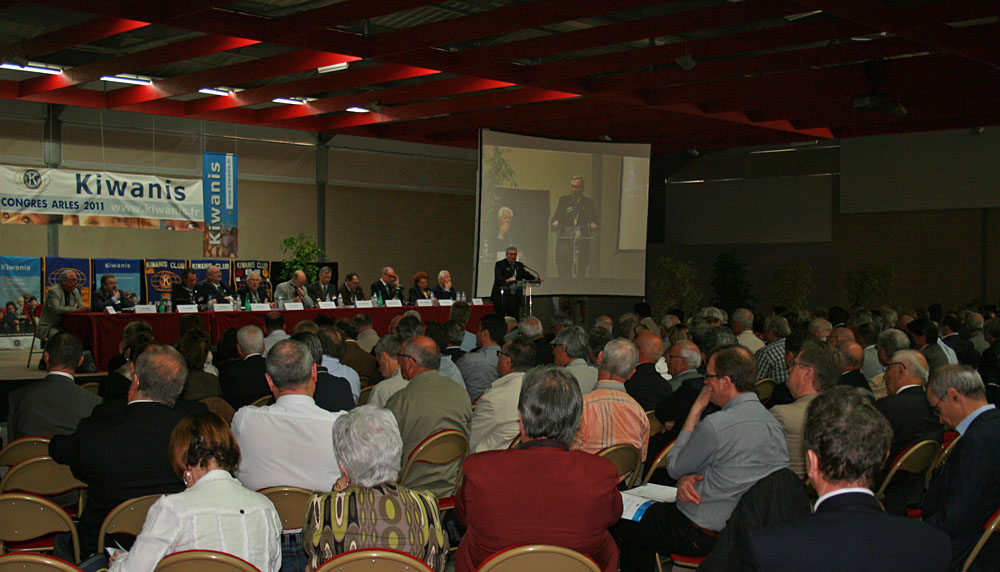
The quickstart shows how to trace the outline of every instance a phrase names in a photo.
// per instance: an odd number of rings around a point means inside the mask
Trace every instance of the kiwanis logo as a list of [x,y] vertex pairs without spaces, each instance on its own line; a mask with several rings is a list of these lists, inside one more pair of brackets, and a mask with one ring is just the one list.
[[50,179],[47,173],[41,172],[35,169],[25,169],[18,172],[15,178],[16,185],[23,189],[31,191],[38,191],[43,189],[48,186]]
[[87,276],[81,270],[74,268],[60,268],[48,272],[46,276],[47,285],[56,285],[60,283],[60,274],[65,271],[68,271],[76,275],[78,282],[78,288],[87,284]]
[[167,270],[161,270],[156,272],[150,277],[149,282],[153,289],[160,292],[170,292],[172,288],[173,283],[177,282],[181,282],[180,277],[174,272]]

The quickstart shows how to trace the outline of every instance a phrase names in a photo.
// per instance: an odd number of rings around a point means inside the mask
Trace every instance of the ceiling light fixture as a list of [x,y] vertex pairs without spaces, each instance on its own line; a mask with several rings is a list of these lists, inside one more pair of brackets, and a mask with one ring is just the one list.
[[219,88],[201,88],[198,92],[205,94],[221,96],[228,96],[232,95],[232,92],[228,90]]
[[0,64],[0,68],[21,71],[54,75],[58,75],[63,73],[62,69],[55,66],[48,66],[44,64],[39,64],[28,62],[22,65],[15,63],[5,63]]
[[689,51],[687,43],[685,41],[685,53],[675,59],[675,63],[684,70],[688,71],[694,68],[697,64],[696,60],[692,56]]
[[279,97],[272,100],[273,102],[278,103],[293,105],[303,105],[306,103],[304,100],[295,98],[283,98]]
[[109,82],[122,83],[136,85],[150,85],[153,81],[149,78],[128,74],[118,74],[120,75],[108,76],[102,76],[101,80]]
[[339,63],[321,67],[317,69],[318,73],[322,74],[345,70],[349,68],[349,64],[350,63],[346,62]]

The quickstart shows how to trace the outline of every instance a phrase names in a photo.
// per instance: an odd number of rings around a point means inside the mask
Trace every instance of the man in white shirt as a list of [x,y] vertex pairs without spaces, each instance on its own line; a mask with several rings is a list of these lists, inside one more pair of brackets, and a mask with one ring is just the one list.
[[738,342],[755,354],[756,352],[764,347],[765,343],[754,334],[753,327],[754,316],[751,311],[745,308],[739,308],[733,312],[731,319],[733,332],[736,334]]
[[470,446],[473,453],[485,451],[506,449],[514,438],[520,434],[520,422],[518,406],[522,382],[526,372],[533,366],[535,357],[534,344],[522,335],[505,344],[500,354],[497,369],[501,377],[493,382],[490,388],[481,395],[473,412],[470,428]]
[[333,376],[345,378],[350,384],[355,404],[360,396],[361,387],[360,378],[358,372],[340,361],[344,354],[345,346],[343,335],[340,330],[332,326],[324,326],[320,331],[319,337],[323,348],[323,354],[322,366],[326,367]]
[[[237,477],[246,488],[256,490],[272,486],[295,486],[316,491],[330,491],[341,474],[338,462],[333,452],[332,425],[343,412],[329,412],[317,406],[313,398],[317,377],[316,368],[307,345],[295,340],[284,340],[273,347],[266,360],[267,382],[277,401],[272,406],[246,406],[237,411],[232,422],[232,429],[242,452],[242,461]],[[302,570],[307,562],[302,546],[300,531],[283,534],[282,570]]]
[[553,352],[555,364],[562,367],[572,374],[580,386],[581,393],[585,394],[591,391],[597,383],[598,372],[597,368],[590,365],[586,362],[589,347],[587,335],[580,326],[572,326],[563,329],[557,334],[554,343]]
[[403,377],[398,358],[402,342],[396,334],[386,334],[379,340],[374,349],[380,372],[384,379],[374,386],[371,392],[367,403],[383,407],[394,394],[405,387],[409,381]]

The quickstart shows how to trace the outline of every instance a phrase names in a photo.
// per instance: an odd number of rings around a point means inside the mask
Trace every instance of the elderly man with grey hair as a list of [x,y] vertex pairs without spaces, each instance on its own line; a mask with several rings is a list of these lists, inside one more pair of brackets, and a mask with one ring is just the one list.
[[[979,374],[969,366],[947,365],[935,371],[928,384],[926,399],[944,424],[954,428],[961,436],[939,473],[931,481],[922,504],[922,521],[945,532],[952,540],[952,570],[961,569],[973,546],[982,535],[983,525],[1000,504],[1000,424],[1000,412],[986,400],[985,387]],[[992,534],[970,570],[1000,570],[1000,540]]]
[[615,572],[619,553],[607,528],[619,520],[622,512],[621,496],[617,492],[618,474],[608,459],[568,449],[580,424],[582,404],[579,388],[572,376],[561,368],[551,365],[532,368],[522,380],[518,403],[522,440],[520,449],[491,451],[469,455],[463,467],[463,482],[456,496],[455,515],[468,526],[456,556],[456,570],[474,570],[491,555],[509,546],[540,543],[566,547],[590,556],[604,572]]
[[406,386],[408,382],[403,376],[398,357],[402,344],[402,340],[397,334],[386,334],[380,338],[373,351],[376,357],[380,373],[384,379],[374,386],[369,395],[367,403],[383,407],[393,395]]
[[[91,309],[83,303],[80,291],[77,287],[79,279],[76,273],[71,270],[64,270],[59,275],[59,286],[50,288],[46,294],[39,322],[39,335],[42,339],[53,336],[59,331],[58,327],[64,313],[87,312]],[[45,369],[41,362],[39,369]]]
[[288,281],[278,284],[274,291],[274,296],[275,300],[282,300],[286,303],[294,303],[301,302],[304,308],[311,308],[315,306],[314,301],[308,293],[307,284],[307,277],[304,271],[300,270],[295,270]]
[[737,338],[739,344],[747,348],[754,354],[759,350],[763,348],[765,344],[754,334],[753,327],[754,315],[749,309],[743,308],[737,308],[732,315],[732,329]]
[[[429,337],[415,336],[404,341],[398,355],[399,363],[403,377],[408,381],[407,386],[397,392],[387,401],[386,406],[396,417],[403,440],[403,445],[400,465],[404,466],[412,451],[426,438],[441,430],[454,429],[468,436],[472,410],[468,393],[456,383],[438,372],[441,358],[437,343]],[[446,464],[438,465],[418,463],[413,466],[404,485],[416,489],[427,489],[440,498],[453,495],[461,461]]]
[[825,342],[832,332],[833,330],[833,325],[827,320],[823,318],[814,318],[809,324],[809,331],[818,339]]
[[317,302],[335,301],[338,293],[336,286],[331,283],[333,271],[330,267],[324,266],[319,271],[316,281],[307,286],[307,292],[314,302],[319,303]]
[[758,368],[758,374],[760,378],[773,378],[777,382],[782,384],[787,382],[789,374],[785,359],[785,339],[791,332],[788,322],[783,316],[770,316],[765,320],[764,333],[766,346],[754,353]]
[[531,316],[523,317],[519,322],[518,327],[519,333],[532,342],[535,349],[534,355],[535,365],[542,365],[554,363],[554,357],[551,344],[544,339],[544,333],[542,324],[538,318]]
[[[232,429],[242,452],[242,460],[238,477],[241,483],[251,491],[273,486],[294,486],[312,490],[330,491],[342,474],[333,450],[332,433],[333,424],[345,412],[329,412],[317,406],[313,398],[317,379],[317,370],[311,351],[301,342],[289,338],[274,345],[266,359],[267,383],[277,401],[271,406],[247,406],[238,410],[233,418]],[[306,564],[300,532],[287,531],[282,540],[282,570],[303,570]]]
[[975,350],[981,354],[985,349],[989,347],[989,343],[984,339],[984,319],[981,313],[971,312],[965,316],[965,323],[969,331],[969,340],[973,343]]
[[224,303],[233,302],[235,298],[235,294],[230,286],[222,281],[222,271],[219,266],[211,265],[206,272],[206,279],[196,286],[196,293],[198,297],[207,301],[213,300],[217,303]]
[[474,410],[470,428],[470,447],[472,452],[505,449],[520,432],[517,408],[518,398],[525,372],[534,366],[534,346],[531,341],[521,335],[504,344],[497,366],[500,377],[480,397]]
[[[58,463],[69,466],[74,476],[87,484],[87,502],[78,525],[81,555],[89,555],[97,550],[98,535],[106,515],[121,502],[138,496],[182,492],[183,485],[171,466],[168,452],[171,433],[185,415],[173,408],[183,388],[188,371],[183,357],[172,347],[156,345],[149,348],[136,359],[128,392],[128,405],[117,414],[98,413],[81,420],[73,434],[53,436],[49,445],[49,455]],[[65,546],[57,539],[56,556],[72,555],[72,546]]]
[[880,333],[876,341],[876,353],[882,371],[869,380],[869,385],[873,392],[876,399],[880,399],[888,395],[885,377],[886,366],[892,361],[891,356],[896,353],[910,348],[910,339],[903,331],[893,328],[889,328]]
[[583,396],[583,414],[580,429],[576,436],[572,448],[592,453],[596,453],[610,446],[622,444],[632,445],[641,451],[641,458],[645,460],[649,437],[649,420],[642,406],[626,391],[625,382],[632,376],[639,361],[639,350],[631,341],[621,338],[610,340],[598,357],[598,381],[592,390]]
[[435,298],[439,300],[455,300],[457,297],[456,293],[453,287],[451,275],[448,270],[440,270],[437,277],[438,284],[434,286],[432,291]]
[[596,368],[588,364],[586,360],[589,354],[588,337],[581,326],[572,326],[562,329],[556,336],[553,349],[554,363],[572,374],[580,386],[581,393],[585,394],[593,389],[598,379],[598,372]]
[[265,360],[262,354],[264,350],[264,333],[259,327],[251,325],[240,328],[237,332],[237,349],[242,361],[231,364],[222,371],[220,377],[220,384],[223,398],[236,410],[269,393],[268,386],[265,377]]

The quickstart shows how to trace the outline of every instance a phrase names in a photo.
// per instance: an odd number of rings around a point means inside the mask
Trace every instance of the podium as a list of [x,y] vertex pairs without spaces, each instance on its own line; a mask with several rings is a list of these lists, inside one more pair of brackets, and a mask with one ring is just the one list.
[[557,233],[556,259],[560,277],[580,278],[584,274],[590,258],[590,245],[594,238],[595,229],[581,225],[573,225],[554,229]]
[[531,280],[516,280],[514,288],[515,292],[520,292],[519,307],[521,311],[517,317],[519,320],[523,317],[532,315],[533,308],[532,291],[532,287],[541,284],[541,280],[535,279]]

